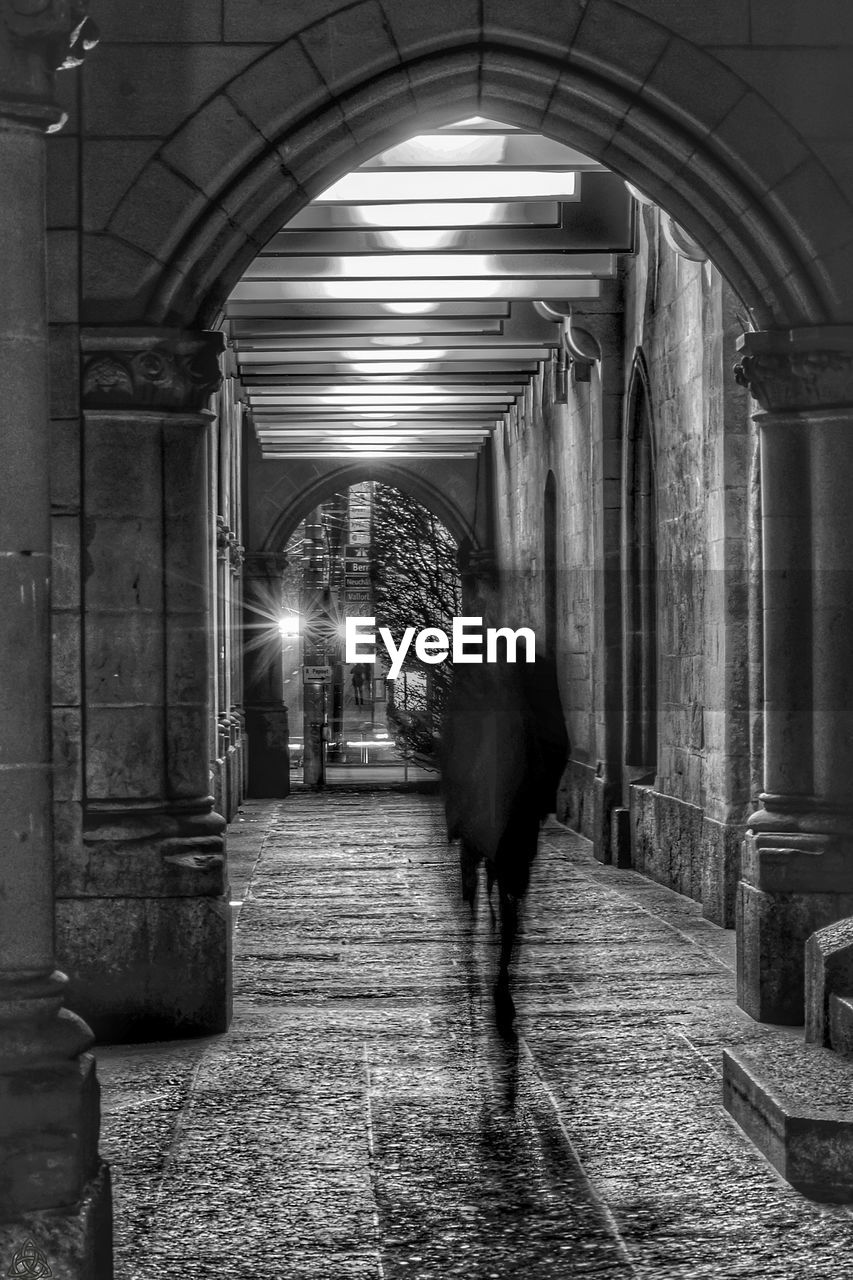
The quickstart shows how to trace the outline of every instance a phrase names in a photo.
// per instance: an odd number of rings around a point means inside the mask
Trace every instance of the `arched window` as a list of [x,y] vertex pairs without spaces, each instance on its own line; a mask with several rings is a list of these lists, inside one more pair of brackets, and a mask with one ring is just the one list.
[[556,480],[553,471],[549,471],[546,481],[544,496],[544,653],[551,658],[556,658],[557,638],[557,492]]
[[648,377],[642,352],[636,354],[628,396],[625,437],[623,554],[624,670],[624,725],[625,763],[632,771],[634,781],[653,781],[657,766],[657,538],[654,453]]

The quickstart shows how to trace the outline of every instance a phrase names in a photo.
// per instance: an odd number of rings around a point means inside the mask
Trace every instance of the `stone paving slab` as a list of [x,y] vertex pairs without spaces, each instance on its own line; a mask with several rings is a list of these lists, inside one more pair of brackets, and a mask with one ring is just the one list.
[[837,1280],[853,1275],[853,1219],[846,1207],[817,1206],[785,1184],[724,1112],[721,1096],[722,1048],[769,1043],[775,1032],[746,1018],[734,1005],[733,936],[704,921],[696,904],[628,872],[599,865],[585,841],[553,825],[544,831],[526,912],[516,991],[521,1038],[515,1047],[498,1040],[490,1014],[495,942],[484,900],[473,923],[459,902],[457,857],[445,842],[439,803],[421,794],[330,791],[245,807],[237,827],[235,1021],[227,1035],[198,1041],[100,1049],[105,1153],[114,1167],[118,1280],[176,1277],[295,1280],[571,1279],[654,1280]]

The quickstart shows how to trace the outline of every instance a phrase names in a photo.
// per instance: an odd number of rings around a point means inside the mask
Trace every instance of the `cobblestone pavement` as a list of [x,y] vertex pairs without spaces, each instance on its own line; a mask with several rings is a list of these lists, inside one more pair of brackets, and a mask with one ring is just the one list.
[[237,900],[243,897],[236,937],[234,1024],[228,1035],[203,1040],[99,1050],[104,1116],[102,1149],[113,1165],[118,1280],[176,1277],[295,1280],[385,1280],[621,1278],[695,1280],[716,1277],[841,1280],[853,1276],[853,1218],[846,1207],[820,1208],[791,1190],[753,1149],[721,1107],[720,1049],[777,1031],[751,1023],[733,1004],[733,936],[703,921],[696,905],[636,875],[595,864],[586,841],[555,825],[544,829],[529,902],[516,992],[521,1036],[514,1052],[492,1032],[489,986],[495,950],[485,903],[473,926],[460,905],[455,855],[444,840],[439,803],[426,795],[338,791],[247,805],[230,838]]

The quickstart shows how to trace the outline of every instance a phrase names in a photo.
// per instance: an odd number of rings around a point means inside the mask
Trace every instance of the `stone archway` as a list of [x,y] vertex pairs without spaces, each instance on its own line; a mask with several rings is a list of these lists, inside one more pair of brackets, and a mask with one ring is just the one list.
[[295,495],[272,523],[263,541],[262,550],[269,552],[280,551],[301,521],[328,496],[363,480],[377,480],[408,493],[441,520],[459,545],[465,543],[474,549],[480,546],[475,511],[464,511],[433,482],[404,465],[371,463],[350,464],[333,468],[321,477],[312,479],[301,492]]
[[[88,274],[86,314],[91,320],[210,326],[235,279],[267,239],[312,196],[355,163],[419,128],[475,112],[529,127],[582,148],[627,178],[660,204],[703,246],[751,310],[757,327],[845,319],[851,306],[821,259],[820,228],[812,225],[820,191],[821,227],[850,218],[850,207],[786,121],[761,104],[762,135],[747,127],[759,100],[748,84],[708,54],[631,10],[619,10],[618,36],[603,46],[593,4],[590,18],[579,25],[569,58],[524,27],[536,18],[524,14],[488,46],[459,40],[439,53],[399,49],[387,30],[357,63],[358,45],[346,54],[346,68],[311,62],[305,53],[337,47],[335,15],[263,54],[228,81],[180,126],[146,164],[107,220],[98,262]],[[205,135],[205,175],[189,160],[192,139]],[[151,197],[167,183],[169,216],[151,210]],[[772,127],[775,147],[761,145]]]

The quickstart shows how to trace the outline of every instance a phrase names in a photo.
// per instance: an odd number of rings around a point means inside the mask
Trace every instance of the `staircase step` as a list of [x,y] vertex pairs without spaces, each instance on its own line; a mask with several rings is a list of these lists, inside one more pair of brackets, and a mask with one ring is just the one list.
[[813,1199],[829,1202],[853,1202],[853,1062],[828,1049],[780,1032],[741,1049],[723,1051],[724,1106],[765,1156],[791,1185]]

